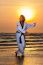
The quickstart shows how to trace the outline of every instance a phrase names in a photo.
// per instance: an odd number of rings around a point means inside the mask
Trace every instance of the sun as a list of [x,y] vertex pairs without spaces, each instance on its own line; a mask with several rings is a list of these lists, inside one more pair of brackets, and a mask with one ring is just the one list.
[[26,19],[26,20],[30,20],[34,18],[35,14],[34,10],[31,8],[20,8],[18,11],[18,15],[21,16],[19,15],[24,15]]
[[32,10],[28,9],[22,9],[21,12],[21,14],[25,16],[27,20],[28,19],[31,19],[33,15],[33,14]]

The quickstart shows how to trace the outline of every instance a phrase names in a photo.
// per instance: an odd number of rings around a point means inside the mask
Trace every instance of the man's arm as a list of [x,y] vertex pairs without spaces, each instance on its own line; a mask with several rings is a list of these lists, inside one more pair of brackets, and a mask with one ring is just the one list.
[[17,30],[23,33],[26,33],[24,32],[26,31],[19,27],[18,21],[16,25],[17,25]]
[[26,30],[29,28],[35,27],[36,25],[36,23],[31,23],[33,24],[26,24]]
[[25,33],[25,30],[24,30],[19,27],[18,30],[19,31],[23,33]]

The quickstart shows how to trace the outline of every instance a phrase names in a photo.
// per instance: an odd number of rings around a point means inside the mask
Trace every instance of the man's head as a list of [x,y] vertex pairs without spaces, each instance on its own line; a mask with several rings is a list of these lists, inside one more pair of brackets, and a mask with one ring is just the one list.
[[24,23],[25,19],[24,15],[20,15],[20,18],[19,18],[22,23],[23,21]]

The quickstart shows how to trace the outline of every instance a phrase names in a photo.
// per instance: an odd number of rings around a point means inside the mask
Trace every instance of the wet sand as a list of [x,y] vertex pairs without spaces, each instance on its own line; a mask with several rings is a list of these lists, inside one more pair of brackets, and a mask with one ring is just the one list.
[[[25,49],[24,54],[24,58],[17,58],[15,55],[15,51],[18,49],[13,47],[8,47],[4,48],[3,46],[3,50],[1,47],[0,52],[0,65],[43,65],[43,51],[35,50],[31,50],[28,48],[29,49]],[[34,48],[33,47],[33,49],[34,49]]]

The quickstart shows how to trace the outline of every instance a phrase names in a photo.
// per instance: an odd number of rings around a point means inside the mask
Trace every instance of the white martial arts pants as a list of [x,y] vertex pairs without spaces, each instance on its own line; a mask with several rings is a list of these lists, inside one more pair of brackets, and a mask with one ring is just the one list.
[[[16,36],[16,38],[18,46],[18,48],[19,48],[17,52],[22,53],[20,54],[24,54],[25,44],[26,46],[25,41],[24,35],[22,35],[22,37],[20,32],[19,34],[17,31]],[[20,43],[20,36],[21,36],[21,39],[22,43]]]

